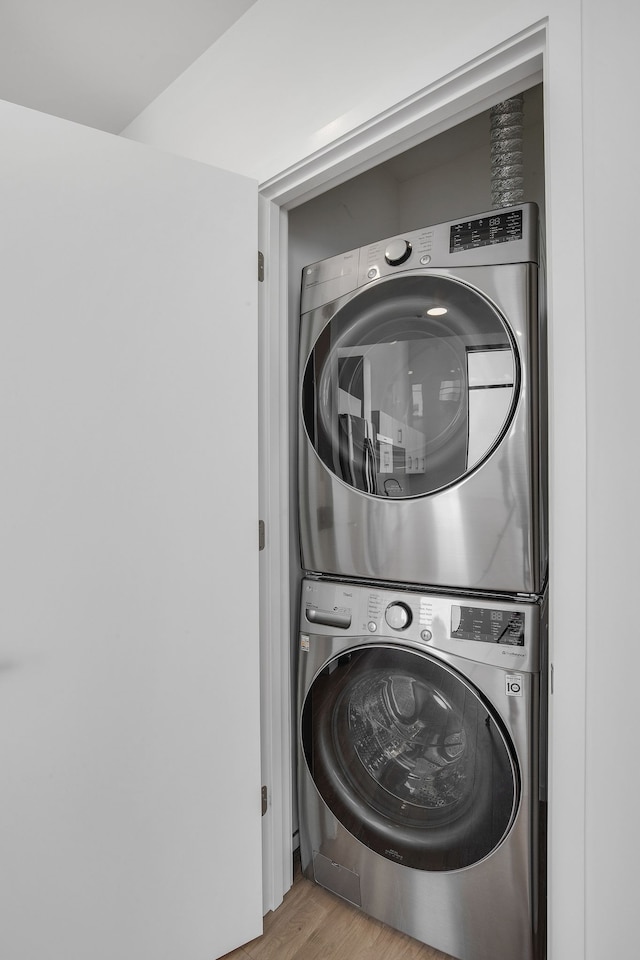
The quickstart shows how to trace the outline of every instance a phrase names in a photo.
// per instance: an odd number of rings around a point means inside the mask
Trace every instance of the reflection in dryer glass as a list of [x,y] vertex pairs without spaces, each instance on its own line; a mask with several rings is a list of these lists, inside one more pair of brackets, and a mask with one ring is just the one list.
[[427,494],[457,481],[488,456],[503,434],[514,410],[519,370],[514,342],[505,321],[485,298],[471,287],[452,279],[433,275],[397,277],[373,286],[345,305],[323,329],[308,360],[303,381],[303,415],[307,433],[322,461],[335,475],[354,488],[374,496],[413,497]]

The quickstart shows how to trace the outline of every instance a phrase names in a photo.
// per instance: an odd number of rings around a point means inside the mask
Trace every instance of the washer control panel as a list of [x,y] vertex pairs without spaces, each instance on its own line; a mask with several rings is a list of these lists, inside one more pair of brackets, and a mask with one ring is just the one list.
[[494,643],[520,647],[525,645],[525,614],[521,611],[453,604],[451,615],[451,636],[460,639]]
[[538,671],[541,624],[541,605],[534,601],[446,595],[363,585],[353,585],[309,578],[303,581],[300,630],[301,634],[313,636],[368,638],[369,642],[403,643],[449,653],[512,670]]

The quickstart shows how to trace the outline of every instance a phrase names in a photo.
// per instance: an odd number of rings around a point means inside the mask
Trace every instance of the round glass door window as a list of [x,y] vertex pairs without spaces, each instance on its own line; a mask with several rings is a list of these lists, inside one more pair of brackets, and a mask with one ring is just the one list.
[[514,749],[502,724],[478,692],[449,667],[422,653],[372,646],[337,657],[316,678],[305,700],[302,717],[302,740],[306,764],[321,797],[338,820],[355,838],[386,858],[414,868],[433,871],[449,871],[465,868],[485,858],[501,843],[512,825],[519,804],[519,779]]
[[517,402],[520,373],[517,351],[506,321],[480,292],[452,278],[433,275],[393,277],[364,290],[337,312],[320,334],[307,361],[302,383],[302,411],[306,432],[323,464],[338,478],[353,487],[372,496],[408,498],[430,494],[459,480],[489,457],[506,432]]

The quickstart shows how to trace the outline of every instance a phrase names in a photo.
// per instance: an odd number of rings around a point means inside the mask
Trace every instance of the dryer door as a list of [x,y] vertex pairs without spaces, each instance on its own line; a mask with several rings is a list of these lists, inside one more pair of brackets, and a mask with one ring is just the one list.
[[322,798],[337,819],[359,841],[386,858],[420,870],[449,871],[467,867],[487,857],[508,834],[519,806],[520,784],[515,751],[502,724],[483,696],[455,671],[431,656],[405,649],[369,646],[340,656],[331,661],[315,679],[305,700],[302,713],[302,743],[308,770]]
[[325,467],[346,484],[373,496],[406,498],[422,496],[451,485],[481,464],[504,436],[516,406],[520,374],[517,349],[508,324],[492,303],[473,287],[445,275],[406,275],[379,281],[361,292],[336,312],[320,334],[305,364],[302,387],[302,411],[306,433]]

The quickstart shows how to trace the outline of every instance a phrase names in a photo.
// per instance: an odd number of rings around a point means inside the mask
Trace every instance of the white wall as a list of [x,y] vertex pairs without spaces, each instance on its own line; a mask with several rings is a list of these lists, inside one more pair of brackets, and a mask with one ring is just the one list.
[[[124,135],[265,181],[428,84],[446,75],[546,15],[551,0],[482,0],[460,0],[454,5],[405,0],[398,10],[384,0],[329,0],[321,5],[311,0],[261,0],[124,131]],[[571,7],[575,0],[559,0]]]
[[[636,887],[637,831],[633,834],[637,805],[629,783],[634,730],[633,700],[619,678],[634,680],[638,656],[632,617],[623,608],[640,577],[629,547],[637,539],[633,458],[638,350],[629,349],[629,334],[637,340],[636,305],[626,281],[633,273],[631,235],[640,192],[631,180],[636,137],[625,95],[634,86],[632,37],[637,36],[637,7],[627,0],[486,0],[437,5],[411,0],[392,10],[381,0],[328,0],[320,6],[307,0],[259,0],[249,13],[126,130],[125,135],[267,180],[371,120],[396,103],[447,76],[543,17],[549,18],[545,73],[545,124],[550,285],[551,503],[552,571],[551,648],[556,680],[551,709],[551,890],[550,955],[553,960],[599,960],[636,941],[631,892]],[[583,52],[585,104],[583,136]]]
[[637,76],[636,41],[640,31],[640,8],[633,2],[615,4],[625,17],[611,17],[611,7],[589,0],[584,3],[584,121],[587,330],[587,520],[588,635],[587,686],[586,909],[589,958],[631,955],[637,936],[638,811],[636,762],[632,749],[638,726],[636,681],[640,674],[640,647],[634,610],[640,582],[638,484],[640,317],[637,294],[630,286],[637,273],[636,227],[640,217],[640,185],[638,181]]

